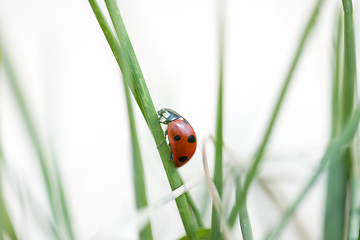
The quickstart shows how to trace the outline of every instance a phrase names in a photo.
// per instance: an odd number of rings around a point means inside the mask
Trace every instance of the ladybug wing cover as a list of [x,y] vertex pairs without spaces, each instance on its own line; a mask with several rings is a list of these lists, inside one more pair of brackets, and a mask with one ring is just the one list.
[[196,148],[196,136],[194,131],[190,124],[182,119],[178,119],[170,123],[168,127],[168,131],[169,141],[171,146],[175,164],[178,167],[183,165],[192,157],[195,152]]

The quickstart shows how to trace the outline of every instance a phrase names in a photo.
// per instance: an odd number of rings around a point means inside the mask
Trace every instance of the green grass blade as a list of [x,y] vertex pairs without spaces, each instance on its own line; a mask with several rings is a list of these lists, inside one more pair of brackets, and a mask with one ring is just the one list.
[[62,217],[65,225],[65,229],[67,232],[69,240],[70,239],[75,239],[74,237],[73,230],[73,226],[68,208],[67,202],[64,189],[62,182],[63,182],[61,176],[57,162],[56,154],[54,153],[53,149],[55,148],[51,147],[52,155],[53,160],[54,158],[54,177],[55,185],[57,186],[58,190],[59,205],[62,212]]
[[342,30],[342,23],[343,25],[342,16],[342,12],[339,8],[339,10],[337,14],[336,29],[334,43],[334,50],[333,71],[332,94],[332,102],[331,133],[331,137],[334,138],[337,136],[339,130],[340,118],[339,120],[340,113],[339,115],[340,108],[339,104],[340,84],[341,54]]
[[197,223],[198,228],[204,228],[204,225],[202,220],[201,215],[195,204],[195,203],[192,198],[189,192],[186,192],[185,194],[190,207],[192,211],[194,216]]
[[59,199],[60,193],[58,192],[59,186],[56,185],[56,181],[53,177],[51,171],[49,159],[46,158],[43,146],[42,145],[32,117],[28,107],[18,80],[8,59],[3,53],[4,64],[6,73],[7,73],[9,84],[13,93],[23,119],[27,130],[34,148],[38,156],[39,161],[47,195],[49,201],[50,209],[57,226],[58,230],[55,236],[61,236],[59,229],[63,229],[67,234],[67,239],[74,239],[74,235],[72,231],[72,228],[68,228],[68,225],[64,221],[65,217],[61,214],[64,210],[61,201],[65,202],[65,199],[61,200]]
[[[344,160],[334,162],[330,161],[327,183],[327,187],[325,211],[324,226],[323,239],[342,239],[344,228],[344,218],[346,202],[346,187],[345,187],[347,179],[346,174],[346,165]],[[336,139],[338,133],[340,121],[341,121],[339,112],[340,74],[341,50],[342,28],[342,12],[339,11],[336,25],[336,29],[334,49],[334,67],[332,89],[332,115],[331,138]]]
[[17,240],[18,238],[14,229],[12,222],[10,218],[4,202],[4,200],[2,188],[2,171],[3,156],[2,147],[0,144],[0,240],[4,238],[3,234],[5,233],[13,240]]
[[[356,96],[357,81],[356,76],[356,54],[355,39],[352,0],[343,0],[344,22],[344,77],[342,86],[343,90],[342,103],[343,111],[342,115],[345,122],[352,113],[354,100]],[[359,218],[360,204],[358,196],[358,189],[360,181],[359,174],[358,154],[354,154],[358,149],[354,146],[350,146],[346,152],[346,173],[349,174],[348,179],[348,183],[343,184],[345,189],[349,183],[350,188],[346,188],[350,191],[350,206],[348,223],[348,234],[347,232],[348,239],[358,239],[359,235]],[[342,208],[346,209],[346,203]],[[347,220],[343,219],[345,223]]]
[[[218,1],[218,24],[219,58],[219,82],[218,93],[217,112],[216,125],[215,148],[215,155],[214,178],[214,183],[219,194],[220,198],[222,198],[223,190],[223,153],[222,151],[223,143],[223,82],[224,72],[223,74],[224,66],[224,17],[225,1]],[[211,239],[216,240],[220,239],[221,234],[220,230],[221,228],[221,219],[214,205],[213,204],[212,211],[211,234]]]
[[[246,201],[240,210],[239,217],[240,226],[242,233],[243,239],[246,240],[252,240],[253,238],[251,223],[249,218],[247,210],[247,206]],[[239,200],[242,194],[242,190],[240,178],[239,177],[236,192],[236,201],[240,201]]]
[[[147,206],[147,201],[145,183],[145,178],[143,164],[141,155],[140,148],[137,136],[137,132],[135,123],[135,119],[132,106],[131,99],[127,83],[131,80],[131,76],[128,71],[128,73],[123,74],[123,80],[128,112],[130,127],[132,145],[133,155],[133,178],[135,194],[136,205],[137,209],[141,209],[143,207]],[[140,232],[140,240],[151,240],[153,239],[151,227],[149,222]]]
[[[164,133],[158,121],[158,117],[148,90],[131,44],[117,7],[115,1],[106,1],[113,22],[118,35],[119,41],[130,70],[133,80],[135,90],[139,97],[139,105],[143,112],[144,117],[155,140],[155,146],[159,146],[164,138]],[[198,239],[195,223],[185,195],[182,195],[175,200],[187,235],[189,239]],[[164,144],[158,148],[164,168],[172,190],[174,190],[181,186],[181,180],[176,168],[172,162],[169,162],[169,158],[170,152],[168,147]],[[98,5],[96,0],[88,0],[93,10],[112,49],[116,49],[117,42],[111,40],[113,35],[110,28],[105,19]],[[113,52],[117,60],[120,53],[122,52]]]
[[317,180],[321,174],[325,169],[330,160],[335,162],[340,160],[345,148],[351,143],[357,130],[360,119],[360,102],[359,102],[351,118],[345,125],[343,129],[339,134],[339,137],[335,141],[331,141],[324,154],[321,160],[319,165],[314,174],[300,193],[292,205],[288,209],[283,216],[281,220],[270,233],[266,236],[266,240],[274,239],[278,239],[280,234],[293,215],[299,205]]
[[[241,198],[236,204],[232,210],[237,213],[246,200],[247,193],[251,183],[255,176],[257,172],[259,166],[262,160],[270,137],[281,106],[289,85],[292,79],[293,74],[295,70],[309,36],[316,22],[320,10],[324,0],[318,0],[315,5],[314,9],[309,19],[302,35],[296,52],[287,75],[280,94],[277,101],[268,125],[266,132],[262,141],[257,151],[253,158],[254,159],[251,165],[245,180],[243,191]],[[232,227],[235,221],[236,214],[231,214],[229,220],[229,225]]]

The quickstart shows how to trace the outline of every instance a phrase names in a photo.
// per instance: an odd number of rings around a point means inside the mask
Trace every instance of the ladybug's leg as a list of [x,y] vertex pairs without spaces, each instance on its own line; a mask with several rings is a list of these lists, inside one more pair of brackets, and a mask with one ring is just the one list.
[[165,131],[165,136],[163,140],[157,147],[157,148],[161,147],[161,145],[165,142],[166,138],[166,137],[168,134],[168,130]]

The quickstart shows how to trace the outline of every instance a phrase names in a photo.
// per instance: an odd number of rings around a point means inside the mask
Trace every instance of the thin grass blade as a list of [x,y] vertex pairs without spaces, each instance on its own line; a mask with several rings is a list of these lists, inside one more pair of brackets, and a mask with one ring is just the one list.
[[[324,226],[323,239],[342,239],[344,228],[344,218],[346,202],[346,187],[344,188],[347,182],[346,171],[346,165],[344,159],[343,160],[334,162],[331,159],[329,166],[327,185],[326,201],[325,210]],[[336,23],[336,28],[334,48],[334,67],[332,89],[332,115],[331,138],[336,139],[341,121],[339,110],[341,110],[339,98],[340,90],[340,70],[341,54],[342,24],[342,12],[339,10]]]
[[360,102],[359,102],[350,120],[346,123],[344,127],[339,134],[339,137],[335,141],[331,141],[324,154],[320,162],[318,167],[315,172],[306,185],[300,193],[292,205],[288,209],[282,217],[280,221],[266,237],[265,240],[278,239],[282,231],[289,221],[299,205],[305,197],[314,184],[318,179],[321,174],[325,169],[330,160],[335,162],[341,160],[341,157],[344,152],[346,148],[352,141],[357,130],[360,119]]
[[[312,13],[303,32],[297,49],[295,55],[288,72],[280,94],[277,101],[269,122],[265,135],[253,158],[253,161],[251,165],[248,173],[246,177],[243,189],[243,193],[240,199],[232,209],[237,214],[241,208],[241,206],[245,203],[249,187],[257,172],[259,166],[262,160],[275,123],[289,85],[291,81],[299,60],[301,56],[306,43],[315,24],[324,0],[318,0],[316,3]],[[236,214],[231,213],[228,221],[230,226],[233,226],[236,218]]]
[[[137,136],[137,132],[135,123],[135,119],[132,106],[131,99],[127,83],[131,81],[131,76],[128,72],[123,74],[123,78],[124,88],[126,99],[129,119],[131,136],[133,155],[133,178],[135,195],[136,205],[137,209],[141,209],[143,207],[147,206],[147,201],[145,183],[145,178],[143,164],[141,155],[140,148]],[[148,223],[144,228],[140,230],[140,240],[152,240],[153,238],[150,223]],[[125,57],[122,54],[121,57]]]
[[[68,239],[74,239],[74,234],[71,227],[69,229],[68,224],[64,222],[65,216],[62,215],[63,211],[69,211],[62,208],[66,206],[65,199],[60,200],[59,186],[53,176],[53,172],[51,171],[50,162],[46,155],[37,130],[35,126],[34,119],[31,114],[18,80],[14,71],[7,57],[2,50],[3,56],[3,60],[10,87],[12,91],[21,114],[33,146],[37,154],[46,191],[51,211],[57,228],[58,228],[56,236],[61,236],[62,233],[64,233]],[[65,205],[60,204],[62,200]]]
[[[220,198],[222,198],[223,190],[223,155],[222,151],[223,141],[223,97],[224,59],[224,42],[225,12],[225,1],[218,0],[217,3],[218,7],[217,9],[218,21],[219,61],[219,80],[218,95],[217,110],[216,125],[215,148],[215,155],[214,178],[214,183],[219,194]],[[221,233],[220,231],[221,227],[221,219],[213,203],[212,211],[211,234],[211,239],[216,240],[220,239]]]
[[18,238],[13,226],[12,222],[10,218],[4,202],[4,198],[2,188],[2,170],[3,172],[2,166],[3,160],[2,147],[0,144],[0,240],[4,239],[4,233],[9,236],[11,240],[17,240]]
[[[251,223],[248,215],[246,201],[240,210],[239,214],[239,218],[240,226],[242,234],[244,240],[253,240],[253,237]],[[236,192],[236,199],[238,202],[242,194],[242,190],[240,178],[239,178],[237,182],[238,182]]]
[[[356,76],[356,52],[355,35],[353,15],[353,8],[351,0],[343,0],[344,22],[344,68],[342,100],[343,113],[342,114],[345,122],[352,113],[354,102],[356,98],[357,81]],[[346,189],[348,189],[350,193],[350,206],[349,213],[346,213],[345,217],[350,219],[344,219],[344,223],[348,221],[348,234],[347,232],[348,239],[358,239],[359,235],[360,198],[359,197],[360,176],[359,163],[359,155],[357,153],[358,148],[353,145],[347,149],[345,157],[346,157],[346,173],[350,176],[347,176],[348,183],[351,187]],[[344,203],[345,212],[347,206]],[[347,188],[346,182],[343,187]]]

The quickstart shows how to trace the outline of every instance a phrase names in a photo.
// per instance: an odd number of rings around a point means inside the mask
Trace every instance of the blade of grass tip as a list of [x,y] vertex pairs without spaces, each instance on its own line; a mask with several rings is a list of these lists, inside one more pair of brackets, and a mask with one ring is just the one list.
[[[133,78],[134,86],[139,96],[139,99],[145,119],[155,139],[156,146],[160,145],[164,138],[164,133],[158,121],[157,115],[143,76],[125,28],[120,15],[115,1],[106,1],[111,17],[118,35],[118,40],[119,38],[121,48],[125,56]],[[196,231],[196,226],[193,218],[185,195],[183,195],[175,200],[187,235],[189,239],[198,239]],[[181,186],[181,182],[180,177],[173,163],[169,162],[169,158],[170,152],[168,147],[163,144],[158,150],[167,176],[172,190],[174,190]],[[106,36],[113,35],[108,33],[111,31],[98,5],[96,0],[88,0]],[[112,44],[116,44],[116,42],[112,42]],[[107,38],[110,46],[110,44],[108,37]]]
[[[302,35],[297,49],[284,83],[269,122],[266,132],[262,141],[260,145],[253,158],[254,159],[251,165],[247,175],[245,181],[243,189],[243,193],[240,199],[233,208],[232,211],[239,212],[239,210],[246,199],[248,190],[252,181],[256,175],[257,171],[262,159],[270,137],[281,106],[289,85],[292,79],[293,74],[295,70],[309,36],[316,22],[320,10],[324,0],[318,0],[315,5],[314,9],[309,19]],[[231,217],[233,218],[229,218],[229,222],[230,226],[234,226],[235,218]],[[236,216],[236,214],[232,214],[230,216]]]
[[291,218],[297,208],[319,177],[320,175],[325,169],[330,160],[333,161],[340,161],[345,148],[350,144],[357,130],[360,119],[360,102],[359,102],[352,116],[341,131],[338,138],[330,143],[325,152],[320,162],[318,167],[315,172],[306,185],[300,193],[292,205],[288,209],[282,217],[279,223],[274,227],[272,231],[268,233],[265,239],[267,240],[274,239],[278,239],[280,234],[284,228]]
[[[252,240],[253,238],[251,223],[248,215],[246,201],[240,210],[239,217],[240,226],[242,234],[244,240]],[[240,177],[238,177],[238,182],[236,190],[236,200],[237,202],[240,198],[242,194],[242,188],[241,184]]]
[[[141,155],[140,148],[137,136],[137,133],[131,100],[131,98],[127,84],[131,79],[131,75],[128,73],[123,74],[123,78],[124,88],[126,99],[129,119],[131,136],[133,155],[133,178],[135,194],[136,205],[137,209],[141,209],[143,207],[147,206],[147,201],[145,185],[145,179],[142,159]],[[151,226],[149,222],[140,232],[140,240],[153,240]]]
[[[52,215],[56,223],[57,227],[63,226],[59,209],[62,207],[58,205],[59,201],[54,197],[59,195],[54,192],[54,181],[51,177],[50,169],[48,160],[45,156],[44,151],[33,120],[28,107],[18,80],[8,59],[3,50],[2,51],[4,64],[6,73],[8,77],[9,84],[13,93],[23,119],[30,138],[39,160],[42,175],[45,186],[46,191]],[[56,236],[59,236],[60,231]]]
[[[346,165],[344,159],[342,161],[330,162],[328,173],[325,211],[323,235],[323,239],[342,239],[344,232],[344,218],[346,202],[346,187],[343,186],[347,183],[346,170]],[[334,66],[332,90],[332,115],[331,138],[334,140],[337,136],[340,122],[339,105],[340,77],[341,45],[342,31],[342,12],[340,9],[337,15],[334,51]]]
[[[224,36],[225,18],[224,20],[225,12],[225,1],[217,0],[218,29],[219,65],[219,83],[218,92],[217,115],[216,127],[215,150],[215,155],[214,178],[214,183],[219,194],[220,198],[222,198],[223,188],[223,162],[222,158],[223,154],[222,152],[223,140],[223,126],[222,122],[223,112],[223,85],[224,53]],[[220,233],[221,224],[220,217],[213,203],[212,211],[211,234],[211,239],[216,240],[220,239],[221,234]]]
[[[343,0],[344,22],[344,71],[342,104],[343,110],[343,117],[346,122],[353,110],[353,104],[356,97],[357,82],[356,75],[356,50],[353,14],[352,0]],[[350,207],[349,214],[344,218],[348,217],[348,239],[358,239],[359,235],[359,225],[360,207],[358,187],[360,183],[359,172],[358,154],[356,154],[357,146],[353,145],[347,149],[345,157],[348,157],[346,164],[346,173],[349,174],[348,179],[350,187],[346,189],[350,190]],[[347,188],[346,184],[344,184],[344,188]],[[344,203],[344,208],[347,206]]]

